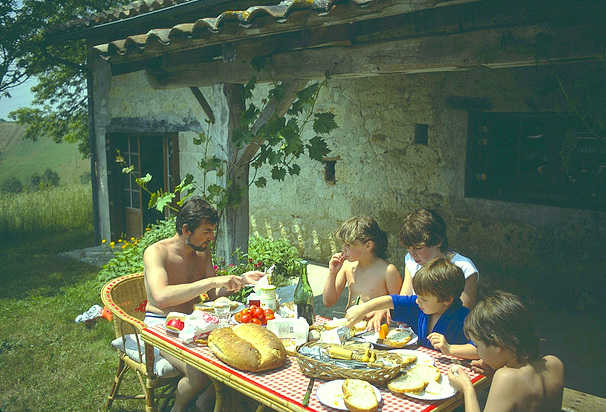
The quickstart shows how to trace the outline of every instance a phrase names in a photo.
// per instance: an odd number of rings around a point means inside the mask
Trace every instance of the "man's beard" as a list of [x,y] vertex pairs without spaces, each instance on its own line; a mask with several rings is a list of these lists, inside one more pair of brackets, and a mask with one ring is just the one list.
[[189,239],[188,239],[185,241],[186,245],[187,245],[196,251],[204,252],[205,251],[208,249],[208,242],[205,247],[204,244],[204,242],[202,245],[198,246],[196,246],[189,241]]

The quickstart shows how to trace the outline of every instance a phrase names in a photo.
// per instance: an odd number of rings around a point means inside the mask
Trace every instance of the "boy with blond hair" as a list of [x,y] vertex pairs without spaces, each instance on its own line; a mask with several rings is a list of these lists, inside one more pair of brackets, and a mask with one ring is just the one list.
[[[477,346],[481,362],[473,362],[474,370],[493,377],[484,412],[505,412],[522,411],[545,412],[560,412],[562,403],[564,380],[564,368],[562,363],[557,357],[550,355],[541,357],[538,337],[535,330],[533,321],[528,310],[514,294],[498,291],[482,300],[469,314],[464,326],[465,332]],[[453,368],[447,373],[452,387],[463,393],[466,412],[479,412],[480,408],[475,391],[467,373],[461,368]]]
[[465,286],[464,276],[460,268],[445,258],[441,257],[434,259],[423,266],[413,279],[414,288],[418,295],[391,295],[375,298],[361,305],[354,306],[348,309],[345,316],[348,321],[347,326],[351,327],[368,313],[387,309],[391,309],[391,317],[394,321],[403,322],[411,326],[419,338],[419,344],[424,347],[441,351],[442,353],[469,359],[478,359],[478,353],[464,333],[464,321],[470,310],[463,306],[459,297]]
[[[386,233],[380,229],[376,221],[368,216],[358,216],[346,220],[335,233],[335,237],[343,243],[342,251],[333,255],[329,263],[328,274],[323,293],[323,302],[326,307],[331,307],[338,301],[346,285],[349,294],[347,307],[354,305],[358,297],[361,302],[366,302],[374,298],[399,292],[402,284],[402,278],[397,268],[386,260],[388,243]],[[370,325],[376,330],[380,329],[381,317],[377,316],[369,321]]]

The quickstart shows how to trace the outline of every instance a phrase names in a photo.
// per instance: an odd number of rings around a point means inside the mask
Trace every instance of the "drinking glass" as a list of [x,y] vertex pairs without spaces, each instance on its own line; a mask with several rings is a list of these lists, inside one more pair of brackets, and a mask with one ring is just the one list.
[[228,327],[230,316],[230,305],[226,304],[219,304],[215,306],[214,307],[214,312],[217,317],[219,320],[218,328]]

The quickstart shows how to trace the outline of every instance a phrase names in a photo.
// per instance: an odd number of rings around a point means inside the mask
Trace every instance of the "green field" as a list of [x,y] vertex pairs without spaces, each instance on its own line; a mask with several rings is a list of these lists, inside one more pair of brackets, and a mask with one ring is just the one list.
[[10,122],[0,123],[0,182],[11,177],[16,177],[25,185],[29,180],[29,176],[36,172],[42,174],[48,167],[58,173],[60,178],[60,185],[76,183],[80,183],[80,176],[90,172],[90,163],[89,159],[83,159],[77,148],[77,144],[64,143],[58,144],[45,137],[41,137],[36,142],[22,139],[26,131],[27,127]]

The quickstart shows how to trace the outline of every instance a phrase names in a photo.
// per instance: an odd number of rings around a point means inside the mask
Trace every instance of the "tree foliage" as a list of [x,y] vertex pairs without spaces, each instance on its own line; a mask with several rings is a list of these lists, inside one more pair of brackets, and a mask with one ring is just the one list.
[[30,125],[25,137],[34,140],[43,135],[47,136],[58,142],[64,141],[79,142],[79,149],[83,154],[88,155],[88,117],[86,81],[86,45],[84,40],[53,42],[53,36],[45,36],[45,31],[48,27],[110,9],[117,5],[129,3],[127,0],[65,0],[61,1],[17,0],[0,0],[0,57],[0,99],[10,98],[10,90],[35,77],[39,83],[31,89],[34,94],[33,107],[19,109],[9,114],[10,118],[22,124]]

